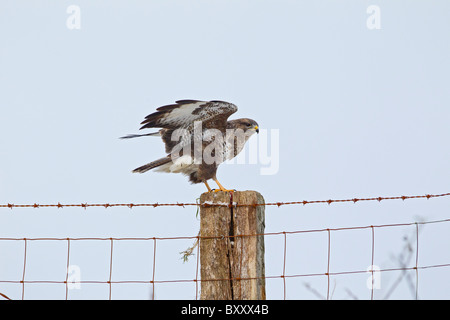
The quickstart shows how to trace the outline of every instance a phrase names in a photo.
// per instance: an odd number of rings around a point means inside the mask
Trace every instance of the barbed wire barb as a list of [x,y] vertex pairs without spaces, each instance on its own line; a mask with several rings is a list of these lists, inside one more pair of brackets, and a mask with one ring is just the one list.
[[[439,261],[427,264],[419,264],[419,242],[424,241],[419,238],[419,228],[425,225],[450,223],[450,218],[438,220],[420,221],[401,223],[393,223],[350,226],[316,229],[311,229],[245,234],[238,234],[242,238],[263,236],[268,237],[281,237],[284,243],[281,261],[283,266],[281,272],[257,277],[230,277],[226,279],[220,279],[200,278],[199,273],[199,245],[203,240],[233,238],[237,235],[200,236],[200,232],[194,236],[150,237],[19,237],[0,237],[0,242],[14,241],[23,242],[21,274],[15,279],[3,279],[0,274],[0,284],[18,284],[21,288],[21,293],[15,297],[25,299],[28,284],[65,284],[65,298],[69,299],[69,268],[72,262],[72,245],[80,241],[92,241],[109,242],[109,258],[107,279],[101,280],[79,280],[78,283],[95,284],[105,284],[108,288],[107,298],[112,299],[113,284],[147,284],[151,286],[151,298],[155,299],[155,285],[166,283],[195,283],[195,298],[198,299],[198,289],[202,282],[211,281],[236,281],[259,279],[281,279],[283,286],[283,298],[288,299],[289,280],[294,278],[323,277],[326,282],[326,292],[321,293],[315,289],[307,282],[303,282],[304,287],[317,296],[326,299],[332,299],[335,287],[335,277],[341,275],[366,274],[371,276],[372,284],[370,294],[370,299],[374,299],[373,277],[375,272],[391,272],[400,271],[398,278],[391,286],[386,296],[388,298],[398,285],[400,281],[406,281],[412,297],[418,299],[419,295],[419,271],[429,269],[450,268],[450,261]],[[153,241],[153,251],[152,270],[147,279],[129,280],[115,280],[113,265],[117,251],[120,246],[115,245],[121,241],[135,241]],[[369,229],[371,234],[370,239],[371,251],[370,258],[367,262],[371,267],[367,269],[340,270],[335,272],[332,256],[334,251],[335,233],[358,230]],[[326,259],[326,269],[308,273],[302,273],[288,267],[287,258],[295,247],[287,240],[294,234],[326,233],[327,237],[327,244],[325,249]],[[183,261],[187,262],[189,256],[193,255],[195,249],[197,254],[195,274],[184,279],[159,279],[156,271],[157,259],[157,243],[163,240],[195,240],[194,244],[186,250],[181,252]],[[27,279],[32,265],[33,254],[29,255],[33,248],[30,244],[37,241],[63,241],[67,243],[67,248],[65,252],[65,265],[66,273],[61,280],[35,280]],[[409,226],[414,228],[414,234],[408,238],[403,251],[398,257],[398,267],[374,269],[376,239],[375,234],[377,229],[395,228]],[[317,200],[290,202],[274,202],[262,204],[244,204],[233,202],[220,204],[204,203],[204,207],[216,206],[234,208],[239,207],[260,205],[282,207],[289,205],[324,204],[344,203],[355,204],[364,201],[372,201],[422,199],[427,199],[450,196],[450,193],[407,196],[400,196]],[[114,207],[127,207],[131,209],[138,207],[150,207],[175,206],[185,208],[189,206],[194,206],[198,209],[203,205],[199,203],[97,203],[62,204],[58,202],[54,204],[17,204],[7,203],[0,206],[11,210],[19,208],[42,208],[51,207],[60,209],[68,207],[82,208],[86,210],[90,207],[102,207],[106,209]],[[15,299],[12,295],[2,289],[0,297],[4,299]],[[421,254],[424,250],[422,245]]]
[[[102,207],[106,208],[115,207],[127,207],[131,209],[135,207],[149,207],[174,206],[186,208],[186,206],[209,207],[215,206],[218,207],[230,207],[230,204],[220,203],[178,203],[180,202],[172,203],[141,203],[137,204],[133,203],[110,203],[90,204],[86,203],[76,204],[62,204],[59,202],[56,204],[13,204],[9,203],[5,204],[0,204],[0,208],[7,208],[11,209],[16,208],[36,208],[55,207],[59,208],[70,207],[81,207],[85,209],[89,207]],[[424,195],[402,196],[377,197],[363,198],[336,199],[320,200],[309,200],[285,202],[271,202],[260,204],[241,204],[233,203],[232,207],[259,206],[275,206],[280,207],[286,205],[301,205],[305,206],[307,204],[325,204],[353,202],[354,203],[368,201],[376,201],[380,202],[386,200],[401,200],[403,201],[411,199],[427,199],[450,196],[450,193],[444,193],[442,194],[428,194]]]

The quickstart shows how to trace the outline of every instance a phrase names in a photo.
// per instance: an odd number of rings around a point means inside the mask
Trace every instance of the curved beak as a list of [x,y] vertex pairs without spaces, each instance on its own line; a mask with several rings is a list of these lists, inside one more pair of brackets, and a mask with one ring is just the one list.
[[257,134],[258,132],[259,134],[259,127],[256,125],[254,128]]

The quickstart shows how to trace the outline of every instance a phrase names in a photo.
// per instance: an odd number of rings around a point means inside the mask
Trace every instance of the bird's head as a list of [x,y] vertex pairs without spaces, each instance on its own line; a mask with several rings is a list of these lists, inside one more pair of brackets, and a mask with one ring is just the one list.
[[259,133],[259,127],[258,123],[254,120],[247,118],[240,118],[242,119],[237,119],[229,121],[228,124],[228,128],[233,129],[239,129],[243,130],[246,134],[247,135],[251,135],[255,133]]

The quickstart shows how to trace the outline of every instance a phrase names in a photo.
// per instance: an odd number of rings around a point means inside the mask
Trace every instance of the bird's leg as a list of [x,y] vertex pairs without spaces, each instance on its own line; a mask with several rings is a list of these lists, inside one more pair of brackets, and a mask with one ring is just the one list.
[[221,185],[217,179],[217,178],[214,177],[213,179],[219,187],[221,189],[217,190],[214,190],[214,192],[222,191],[229,192],[234,192],[235,190],[226,189]]
[[212,190],[209,186],[206,180],[204,181],[203,181],[206,186],[208,190],[208,192],[211,192]]

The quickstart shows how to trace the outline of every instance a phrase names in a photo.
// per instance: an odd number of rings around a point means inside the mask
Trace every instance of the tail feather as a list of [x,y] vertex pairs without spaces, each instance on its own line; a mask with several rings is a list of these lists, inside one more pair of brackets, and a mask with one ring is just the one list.
[[136,173],[143,173],[160,166],[168,163],[172,161],[171,157],[168,156],[168,157],[161,158],[157,160],[151,162],[135,169],[131,172]]

